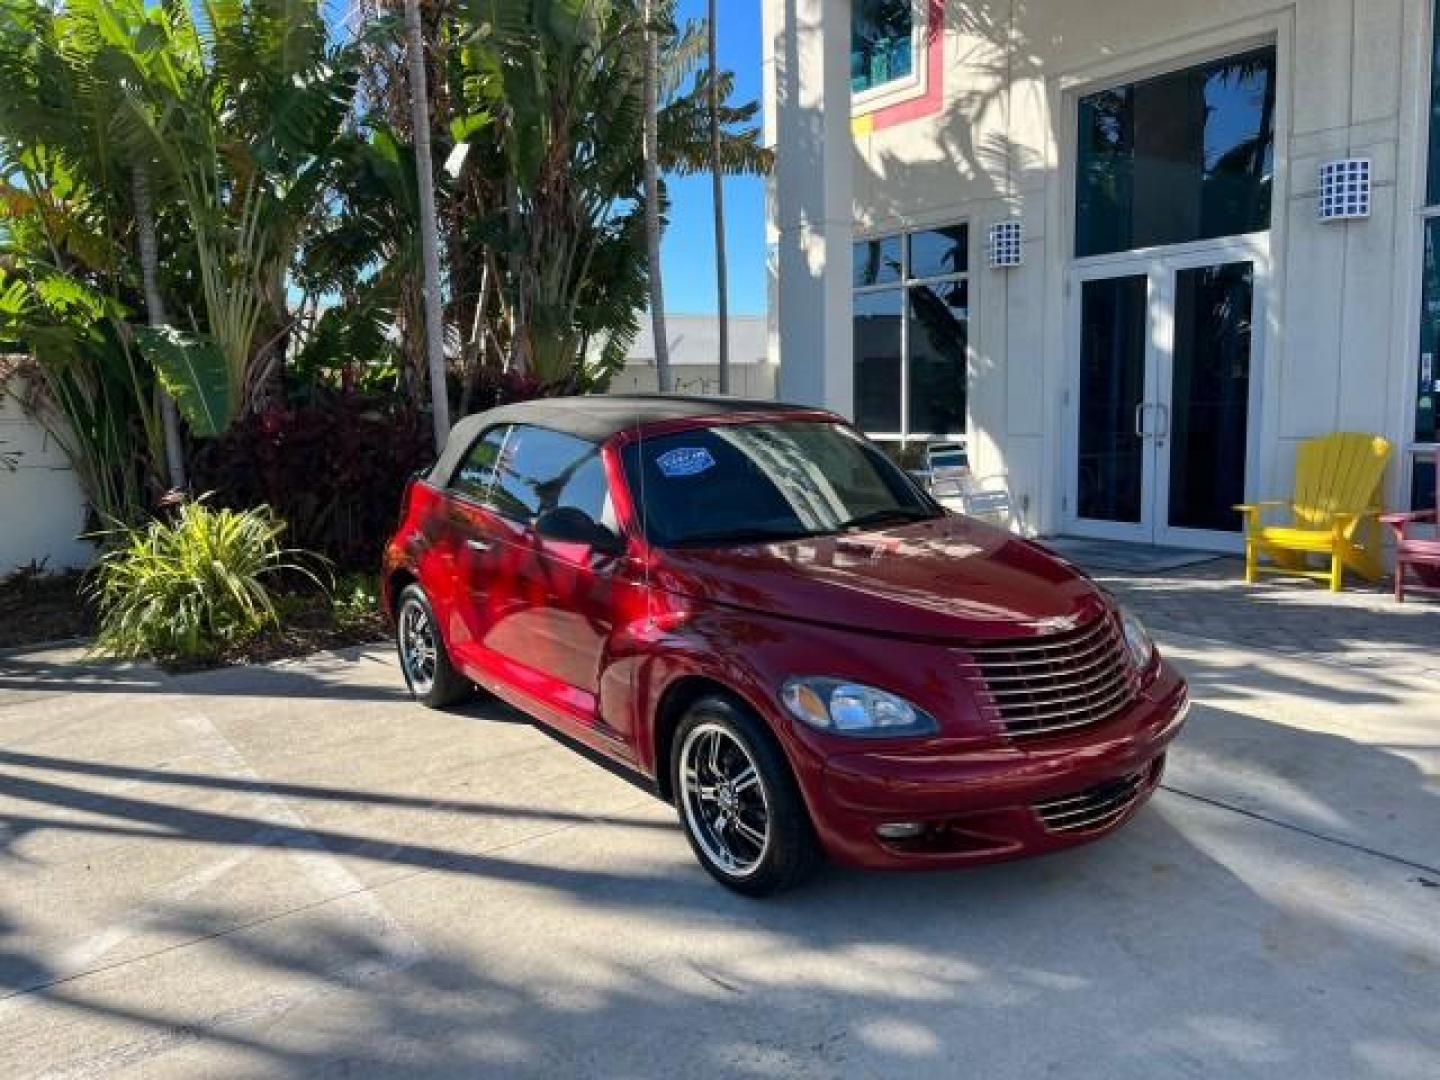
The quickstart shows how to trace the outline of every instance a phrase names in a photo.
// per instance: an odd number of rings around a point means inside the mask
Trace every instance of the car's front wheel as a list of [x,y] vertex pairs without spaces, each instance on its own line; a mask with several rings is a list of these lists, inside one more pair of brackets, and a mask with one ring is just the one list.
[[725,886],[749,896],[767,896],[795,886],[808,877],[819,861],[818,849],[804,803],[780,747],[759,719],[721,697],[698,700],[681,720],[672,745],[671,776],[680,822],[693,849],[705,869]]
[[473,693],[473,684],[457,671],[452,664],[432,608],[427,596],[418,584],[410,584],[401,594],[397,611],[397,647],[402,672],[412,695],[425,706],[439,708],[459,702]]

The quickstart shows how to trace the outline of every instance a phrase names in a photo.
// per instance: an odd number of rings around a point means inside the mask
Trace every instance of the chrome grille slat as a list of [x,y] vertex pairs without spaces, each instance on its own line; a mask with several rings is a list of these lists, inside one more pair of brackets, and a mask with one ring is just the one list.
[[[1122,697],[1129,693],[1130,683],[1110,683],[1083,694],[1075,694],[1065,699],[1073,703],[1070,708],[1051,708],[1047,711],[1039,711],[1026,701],[1012,701],[1004,706],[1005,716],[1020,720],[1060,720],[1073,715],[1080,708],[1104,708],[1118,697]],[[1020,713],[1025,708],[1031,708],[1025,714]]]
[[1007,686],[1003,685],[999,688],[991,688],[991,694],[999,701],[1017,697],[1033,696],[1039,693],[1048,693],[1052,694],[1069,690],[1077,690],[1100,683],[1108,683],[1112,680],[1117,658],[1109,657],[1104,665],[1095,665],[1094,673],[1072,681],[1051,683],[1040,689],[1036,689],[1029,686]]
[[1070,661],[1077,657],[1090,655],[1112,647],[1116,639],[1115,634],[1107,633],[1094,635],[1071,643],[1047,646],[1031,655],[1014,658],[1021,650],[991,647],[974,648],[970,651],[977,664],[1005,668],[1027,667],[1049,662]]
[[1070,647],[1083,642],[1109,629],[1108,620],[1102,618],[1092,625],[1081,629],[1051,636],[1042,643],[1038,644],[1028,639],[1017,639],[1017,643],[990,643],[976,647],[972,652],[981,653],[1023,653]]
[[1042,812],[1047,824],[1054,825],[1073,820],[1101,815],[1118,806],[1126,804],[1134,798],[1138,785],[1119,789],[1105,796],[1092,799],[1082,799],[1080,803],[1068,809],[1057,811],[1047,807]]
[[1032,737],[1079,728],[1108,720],[1133,699],[1137,686],[1121,632],[1115,618],[1107,612],[1084,626],[1040,638],[978,643],[965,650],[965,660],[983,685],[988,703],[998,714],[1008,734],[1017,737]]
[[1007,725],[1007,730],[1012,736],[1025,737],[1036,735],[1045,735],[1075,730],[1091,726],[1108,718],[1112,713],[1097,717],[1088,716],[1063,723],[1047,723],[1042,727],[1031,730],[1027,730],[1017,722],[1016,726]]
[[1133,801],[1128,801],[1123,804],[1105,813],[1080,821],[1075,821],[1053,826],[1047,826],[1052,832],[1074,832],[1104,827],[1125,814],[1133,805]]
[[1053,832],[1074,832],[1102,828],[1113,823],[1135,806],[1143,791],[1147,772],[1143,771],[1111,780],[1080,793],[1033,804],[1032,809],[1039,817],[1047,830]]
[[1081,803],[1092,803],[1099,797],[1103,797],[1104,793],[1097,794],[1102,787],[1118,791],[1133,791],[1139,784],[1142,778],[1140,774],[1134,774],[1092,789],[1062,798],[1042,801],[1034,804],[1036,811],[1048,814],[1063,811],[1065,807]]
[[988,672],[993,671],[1000,673],[990,677],[998,681],[1009,681],[1032,678],[1034,674],[1025,674],[1044,664],[1060,664],[1078,666],[1083,661],[1099,662],[1113,654],[1116,645],[1113,641],[1102,639],[1082,651],[1043,660],[1013,661],[1002,661],[980,660],[975,663]]

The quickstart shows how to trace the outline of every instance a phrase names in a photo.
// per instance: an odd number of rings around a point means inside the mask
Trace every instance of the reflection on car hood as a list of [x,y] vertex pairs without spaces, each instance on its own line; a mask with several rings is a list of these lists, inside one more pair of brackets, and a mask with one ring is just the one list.
[[1099,590],[1071,566],[1021,538],[975,521],[953,515],[940,519],[836,536],[718,548],[663,551],[653,581],[657,587],[692,598],[805,621],[870,632],[932,638],[994,638],[1058,632],[1092,617],[1106,605]]

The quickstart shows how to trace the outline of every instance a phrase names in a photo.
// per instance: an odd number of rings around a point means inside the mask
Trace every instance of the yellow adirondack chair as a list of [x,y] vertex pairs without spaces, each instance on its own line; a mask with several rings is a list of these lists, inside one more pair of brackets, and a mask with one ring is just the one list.
[[[1382,576],[1380,519],[1383,475],[1392,452],[1390,442],[1375,435],[1356,433],[1334,433],[1299,444],[1293,502],[1273,501],[1236,506],[1245,514],[1246,581],[1253,584],[1261,573],[1301,576],[1328,582],[1332,592],[1340,592],[1347,566],[1373,582]],[[1264,512],[1275,508],[1289,509],[1292,521],[1287,525],[1265,525]],[[1315,568],[1312,557],[1329,558],[1329,570]]]

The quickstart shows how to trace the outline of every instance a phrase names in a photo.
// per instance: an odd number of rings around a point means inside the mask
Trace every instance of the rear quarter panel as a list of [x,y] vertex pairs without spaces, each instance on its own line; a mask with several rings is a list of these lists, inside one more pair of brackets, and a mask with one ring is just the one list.
[[402,510],[401,522],[385,551],[382,568],[382,600],[386,614],[393,619],[400,589],[407,577],[419,580],[443,625],[455,611],[457,579],[457,541],[449,524],[445,494],[425,480],[417,478],[409,485]]

